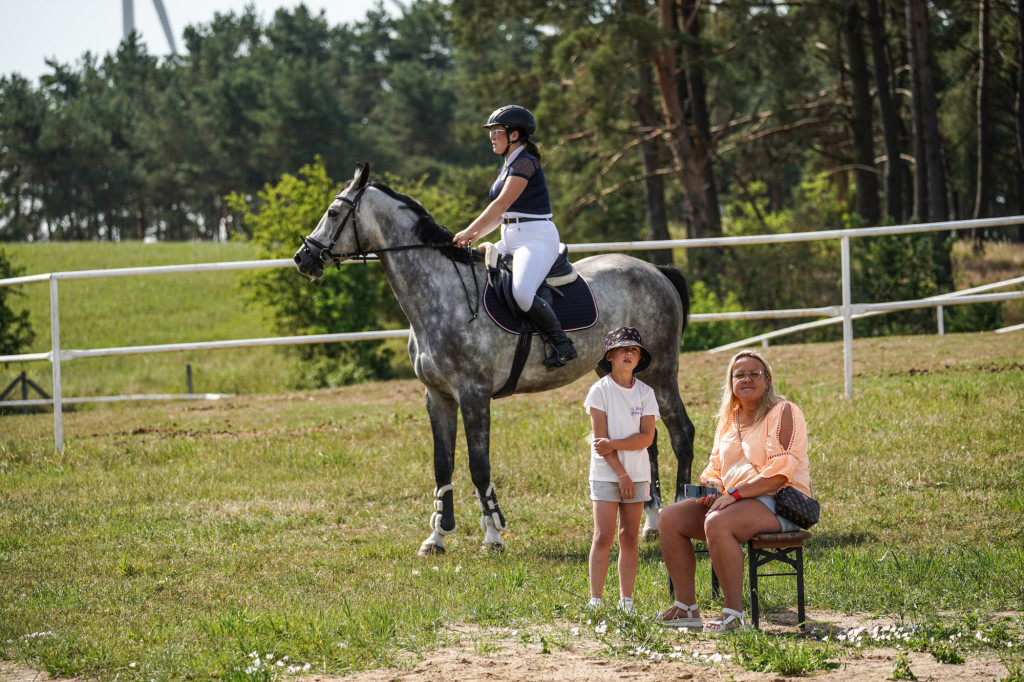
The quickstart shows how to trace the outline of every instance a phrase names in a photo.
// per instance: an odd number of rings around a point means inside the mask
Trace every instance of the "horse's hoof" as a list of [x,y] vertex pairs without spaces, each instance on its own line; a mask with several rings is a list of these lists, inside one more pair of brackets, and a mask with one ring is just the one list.
[[443,546],[439,546],[433,543],[426,542],[421,545],[418,551],[418,556],[425,556],[446,554],[446,550]]
[[504,543],[488,543],[486,542],[482,544],[481,549],[483,552],[490,553],[500,553],[504,552],[505,548]]
[[643,539],[646,541],[651,541],[659,539],[659,531],[656,529],[644,529],[643,534]]

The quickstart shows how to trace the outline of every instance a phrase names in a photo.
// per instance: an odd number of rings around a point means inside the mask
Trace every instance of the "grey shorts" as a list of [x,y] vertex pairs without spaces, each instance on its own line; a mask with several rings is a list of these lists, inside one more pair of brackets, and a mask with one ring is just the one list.
[[625,503],[641,503],[650,500],[650,482],[635,482],[635,497],[627,499],[622,499],[621,494],[620,487],[617,482],[598,481],[590,481],[590,499],[594,501],[603,501]]
[[759,495],[756,499],[764,504],[774,514],[781,524],[780,532],[791,532],[800,530],[799,526],[787,519],[779,515],[776,511],[776,504],[774,495]]

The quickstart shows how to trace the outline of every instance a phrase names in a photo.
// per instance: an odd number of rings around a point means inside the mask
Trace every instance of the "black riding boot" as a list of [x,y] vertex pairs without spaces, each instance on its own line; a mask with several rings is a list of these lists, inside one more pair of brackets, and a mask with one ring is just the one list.
[[550,305],[541,297],[535,296],[531,309],[526,313],[537,329],[542,339],[550,345],[554,352],[545,358],[544,364],[551,368],[564,366],[569,360],[579,357],[571,341],[565,334],[558,319]]

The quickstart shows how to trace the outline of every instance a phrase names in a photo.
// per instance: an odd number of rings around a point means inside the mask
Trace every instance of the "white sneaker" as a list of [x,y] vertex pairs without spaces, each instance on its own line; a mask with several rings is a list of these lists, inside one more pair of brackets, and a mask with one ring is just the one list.
[[632,598],[624,597],[619,599],[618,605],[618,609],[628,615],[635,615],[636,611]]
[[603,602],[601,598],[597,597],[592,597],[587,604],[587,608],[591,610],[597,610],[603,606]]

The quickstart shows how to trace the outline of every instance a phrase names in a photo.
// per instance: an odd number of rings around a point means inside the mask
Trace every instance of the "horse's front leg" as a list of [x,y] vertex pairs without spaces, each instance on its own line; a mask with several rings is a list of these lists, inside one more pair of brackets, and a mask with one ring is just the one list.
[[426,405],[432,429],[434,454],[435,487],[434,492],[434,510],[430,519],[431,534],[421,545],[418,552],[420,556],[445,552],[444,536],[455,531],[456,527],[454,512],[452,476],[454,467],[454,455],[457,426],[458,406],[455,400],[428,388],[426,392]]
[[498,505],[491,474],[489,457],[490,401],[489,395],[482,394],[471,396],[460,396],[464,426],[466,434],[470,471],[475,489],[474,493],[482,507],[481,527],[485,534],[482,546],[484,550],[502,550],[504,547],[501,533],[507,529],[505,519]]

